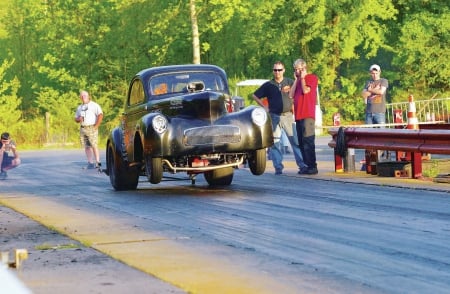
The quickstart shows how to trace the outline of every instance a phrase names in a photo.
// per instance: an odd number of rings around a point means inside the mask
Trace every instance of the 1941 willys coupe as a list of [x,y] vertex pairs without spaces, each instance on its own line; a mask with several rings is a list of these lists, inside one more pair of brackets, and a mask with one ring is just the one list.
[[112,186],[117,190],[132,190],[137,188],[140,176],[146,176],[150,183],[157,184],[163,180],[163,173],[171,173],[186,172],[194,184],[196,175],[203,173],[208,185],[230,185],[233,179],[234,169],[246,163],[253,175],[262,175],[266,167],[266,147],[273,145],[273,136],[270,117],[262,107],[249,106],[239,110],[233,108],[233,100],[230,94],[225,70],[213,65],[199,64],[197,65],[177,65],[149,68],[141,71],[134,76],[130,84],[121,121],[121,125],[113,129],[107,140],[105,173],[109,176]]

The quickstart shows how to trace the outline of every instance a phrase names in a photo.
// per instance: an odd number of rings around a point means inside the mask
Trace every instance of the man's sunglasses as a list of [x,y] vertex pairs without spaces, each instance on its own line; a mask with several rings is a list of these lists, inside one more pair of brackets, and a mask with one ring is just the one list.
[[273,69],[274,72],[280,72],[284,70],[285,69]]

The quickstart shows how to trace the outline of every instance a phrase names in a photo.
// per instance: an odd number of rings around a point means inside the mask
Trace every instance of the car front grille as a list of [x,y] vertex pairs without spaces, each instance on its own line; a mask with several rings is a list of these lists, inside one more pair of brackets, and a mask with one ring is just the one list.
[[221,144],[230,143],[236,143],[240,141],[241,137],[240,131],[239,127],[235,126],[221,125],[216,126],[200,127],[196,128],[188,129],[184,131],[184,141],[185,145],[191,146],[202,145]]

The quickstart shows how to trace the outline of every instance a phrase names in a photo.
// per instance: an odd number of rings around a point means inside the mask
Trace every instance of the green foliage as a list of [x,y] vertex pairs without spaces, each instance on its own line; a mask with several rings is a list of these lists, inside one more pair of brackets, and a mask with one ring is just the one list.
[[[408,95],[413,93],[417,100],[434,96],[443,97],[450,95],[450,33],[450,9],[446,1],[398,0],[335,1],[327,0],[301,1],[241,0],[196,0],[201,49],[201,62],[222,66],[228,73],[232,90],[238,81],[256,78],[272,78],[271,67],[274,61],[279,60],[285,63],[288,77],[292,71],[292,62],[300,57],[308,61],[309,69],[320,77],[320,98],[325,125],[330,125],[333,112],[340,112],[343,123],[363,120],[364,105],[360,95],[365,81],[369,78],[367,70],[371,63],[381,64],[383,76],[389,80],[389,98],[393,101],[406,101]],[[106,116],[100,130],[102,140],[119,122],[129,81],[135,73],[144,68],[160,65],[192,63],[192,38],[189,1],[119,0],[97,1],[79,0],[51,1],[7,0],[0,3],[0,55],[4,61],[1,69],[0,110],[9,112],[0,121],[30,144],[42,145],[48,141],[55,141],[78,144],[78,127],[73,118],[80,89],[87,89],[103,109]],[[247,105],[253,103],[252,95],[254,88],[240,89]]]
[[341,123],[346,124],[353,123],[364,120],[364,112],[360,110],[364,109],[364,102],[359,94],[361,91],[354,83],[353,81],[342,76],[339,81],[340,85],[340,91],[332,92],[325,103],[323,103],[323,125],[327,125],[329,126],[333,124],[332,117],[334,113],[339,112],[341,115]]
[[22,117],[22,113],[20,109],[21,99],[17,95],[18,90],[20,86],[19,79],[16,77],[9,81],[5,80],[5,72],[9,69],[13,62],[7,61],[5,59],[0,67],[0,128],[0,132],[8,131],[15,139],[19,144],[22,133],[21,131],[24,124]]
[[442,10],[439,17],[435,14],[427,11],[418,13],[410,17],[401,30],[400,43],[409,45],[403,48],[394,59],[394,63],[402,67],[404,72],[407,73],[402,81],[403,88],[410,89],[414,89],[422,94],[426,94],[429,89],[446,92],[450,91],[450,62],[450,51],[447,49],[450,44],[450,23],[446,20],[450,19],[450,11],[447,5],[447,9]]
[[436,160],[432,160],[431,163],[428,168],[427,168],[423,170],[423,175],[424,177],[428,177],[433,178],[439,175],[439,162]]

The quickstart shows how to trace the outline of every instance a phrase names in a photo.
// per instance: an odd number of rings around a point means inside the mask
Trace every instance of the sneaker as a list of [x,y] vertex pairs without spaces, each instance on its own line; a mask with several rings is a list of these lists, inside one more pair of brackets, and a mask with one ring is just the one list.
[[7,178],[7,173],[5,171],[1,171],[0,174],[0,179],[3,180]]
[[318,169],[316,168],[308,168],[308,171],[307,169],[306,174],[311,175],[319,174],[318,173]]
[[300,169],[298,172],[298,174],[306,174],[306,173],[308,169],[308,168],[309,167],[305,166],[301,168]]
[[298,173],[298,174],[305,175],[313,175],[318,174],[318,169],[316,168],[304,168],[306,169],[301,169]]
[[96,168],[100,174],[101,173],[103,172],[101,165],[100,161],[99,163],[98,161],[96,164]]
[[275,175],[281,175],[282,174],[282,170],[276,170],[275,173]]
[[85,168],[90,169],[95,169],[95,164],[93,163],[88,163],[87,167]]

